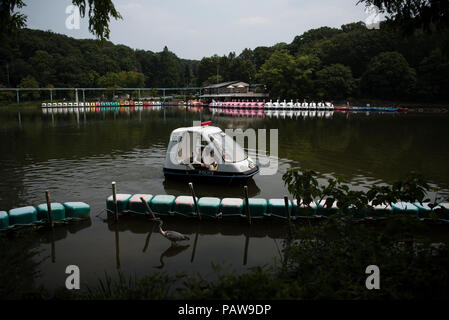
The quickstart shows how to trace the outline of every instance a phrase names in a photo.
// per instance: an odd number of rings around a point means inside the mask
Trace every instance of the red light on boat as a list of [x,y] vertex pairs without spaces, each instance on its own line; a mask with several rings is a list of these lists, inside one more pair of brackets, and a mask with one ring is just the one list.
[[208,121],[207,122],[203,122],[202,121],[201,126],[208,126],[212,124],[212,121]]

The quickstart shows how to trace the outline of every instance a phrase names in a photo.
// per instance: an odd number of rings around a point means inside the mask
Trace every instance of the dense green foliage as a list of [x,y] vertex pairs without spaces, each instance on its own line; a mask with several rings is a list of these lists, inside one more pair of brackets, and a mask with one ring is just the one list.
[[144,87],[145,83],[145,79],[143,74],[135,72],[129,71],[127,72],[123,71],[119,73],[108,72],[106,75],[99,77],[97,82],[100,87],[113,88],[120,88],[118,87],[127,88],[137,88]]
[[410,93],[415,87],[416,78],[414,69],[410,68],[407,62],[403,56],[396,52],[386,52],[378,55],[371,60],[365,73],[363,74],[361,86],[363,91],[370,96],[388,99],[400,96],[409,96]]
[[[41,87],[96,87],[101,86],[112,87],[129,83],[112,79],[122,72],[136,72],[138,80],[131,82],[146,87],[171,87],[202,86],[218,82],[238,80],[266,85],[273,99],[315,99],[344,101],[348,99],[381,99],[395,101],[447,102],[449,98],[449,56],[445,52],[449,30],[442,27],[430,34],[419,30],[405,36],[402,27],[392,20],[380,24],[380,29],[369,29],[361,22],[344,25],[339,29],[326,27],[310,30],[294,38],[290,44],[279,43],[271,47],[258,47],[254,49],[245,49],[239,56],[232,52],[227,55],[206,57],[198,61],[180,59],[166,47],[159,53],[141,50],[135,50],[123,45],[115,45],[109,42],[92,40],[77,40],[50,32],[23,29],[4,37],[0,50],[0,85],[7,87],[18,87],[24,78],[32,76]],[[1,97],[8,98],[8,94]]]
[[166,48],[161,53],[154,53],[149,51],[135,50],[125,46],[94,40],[78,40],[51,32],[23,29],[7,38],[0,49],[0,62],[1,68],[0,83],[5,87],[14,87],[19,86],[23,79],[32,76],[37,82],[40,87],[52,86],[57,87],[175,87],[194,85],[193,69],[197,63],[193,61],[184,60],[180,59]]

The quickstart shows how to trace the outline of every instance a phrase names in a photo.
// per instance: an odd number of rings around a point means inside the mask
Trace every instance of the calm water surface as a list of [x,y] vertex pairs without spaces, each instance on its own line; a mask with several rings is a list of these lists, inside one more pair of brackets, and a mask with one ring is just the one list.
[[[84,112],[68,109],[42,110],[34,107],[17,109],[1,107],[0,115],[0,211],[26,205],[37,205],[45,202],[45,190],[49,188],[53,202],[84,201],[92,206],[91,219],[82,223],[56,228],[55,234],[41,233],[36,234],[36,248],[40,250],[40,276],[35,280],[51,289],[64,285],[66,265],[73,264],[80,266],[82,283],[92,285],[107,272],[113,275],[118,268],[127,274],[143,275],[156,271],[212,274],[211,263],[226,263],[232,271],[241,272],[252,266],[270,264],[279,254],[286,229],[282,224],[263,224],[250,226],[226,223],[213,223],[179,220],[166,220],[165,228],[182,232],[190,236],[190,241],[175,249],[170,248],[170,243],[157,232],[152,223],[140,218],[122,219],[117,228],[104,218],[105,198],[111,194],[111,181],[116,181],[119,193],[141,193],[187,195],[190,191],[185,183],[165,181],[162,168],[170,132],[175,128],[192,125],[195,120],[210,120],[223,129],[230,128],[279,129],[279,170],[275,176],[257,176],[248,183],[250,197],[281,197],[288,193],[281,178],[286,169],[292,166],[316,170],[322,178],[341,176],[357,190],[373,184],[390,183],[410,170],[420,171],[445,195],[449,194],[449,138],[448,115],[400,114],[366,114],[320,113],[314,115],[289,112],[273,113],[256,116],[231,116],[217,110],[212,113],[206,110],[172,108],[156,110],[123,108],[115,111],[97,108]],[[243,194],[241,188],[227,185],[204,185],[196,183],[197,196],[239,197]]]

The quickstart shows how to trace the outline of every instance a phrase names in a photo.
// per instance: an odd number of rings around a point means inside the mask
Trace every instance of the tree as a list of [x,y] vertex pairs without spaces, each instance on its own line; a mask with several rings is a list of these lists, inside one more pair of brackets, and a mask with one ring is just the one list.
[[238,80],[246,82],[252,82],[255,77],[255,69],[254,65],[250,59],[239,56],[229,62],[229,75],[227,78],[228,81]]
[[9,33],[15,30],[25,27],[26,23],[26,16],[18,12],[13,12],[17,9],[21,9],[24,6],[26,6],[22,0],[3,0],[0,4],[0,35],[5,33]]
[[112,89],[113,88],[117,88],[122,87],[120,81],[120,79],[119,74],[111,72],[106,73],[108,74],[102,76],[98,78],[97,83],[100,87],[108,88]]
[[90,71],[88,74],[88,87],[95,87],[98,79],[99,78],[99,74],[95,71]]
[[345,32],[351,32],[357,30],[361,30],[363,31],[367,29],[366,26],[367,25],[363,22],[360,21],[358,22],[346,24],[341,26],[342,31]]
[[258,47],[253,50],[253,63],[256,70],[257,71],[265,62],[274,52],[274,51],[273,47]]
[[261,83],[266,84],[273,97],[286,98],[292,97],[296,94],[295,81],[296,64],[295,59],[286,49],[282,49],[273,53],[270,57],[261,67],[256,77]]
[[417,95],[422,99],[433,99],[443,101],[449,101],[449,61],[444,56],[440,49],[435,49],[431,54],[431,55],[423,59],[418,67],[418,75]]
[[378,7],[381,13],[385,13],[389,16],[388,18],[405,28],[408,32],[412,32],[417,29],[422,29],[430,32],[439,29],[449,28],[449,2],[446,0],[359,0],[358,3],[363,3],[367,6],[373,5]]
[[111,88],[109,89],[116,88],[140,88],[144,87],[145,83],[145,76],[141,73],[136,72],[132,71],[124,71],[117,73],[109,72],[105,75],[98,78],[97,82],[100,87]]
[[176,87],[184,85],[183,75],[184,69],[181,64],[180,59],[165,46],[162,52],[156,54],[157,62],[155,66],[155,77],[157,81],[157,86],[162,87]]
[[316,95],[315,90],[314,84],[315,76],[316,71],[320,69],[321,63],[320,59],[316,56],[311,54],[309,55],[300,55],[296,57],[295,62],[296,64],[294,77],[295,81],[295,85],[297,89],[296,93],[296,97],[312,97]]
[[213,76],[213,75],[217,76],[217,69],[219,73],[219,69],[220,57],[217,55],[215,55],[211,57],[206,57],[202,59],[201,60],[198,66],[198,75],[197,82],[198,80],[198,85],[200,85],[205,82],[208,81],[209,77]]
[[299,48],[306,45],[313,43],[320,40],[327,39],[331,38],[337,34],[338,34],[342,31],[334,28],[326,27],[322,27],[317,29],[312,29],[303,33],[302,35],[296,36],[290,45],[291,50],[292,54],[298,52]]
[[396,44],[399,40],[397,36],[397,32],[383,32],[383,30],[368,30],[363,23],[356,23],[342,26],[347,32],[337,34],[331,38],[317,41],[310,45],[308,52],[313,52],[320,57],[324,65],[330,65],[339,63],[350,67],[353,73],[354,77],[360,77],[366,69],[367,65],[371,58],[382,52],[396,50]]
[[[12,101],[15,97],[15,93],[10,91],[0,91],[0,101]],[[5,86],[1,84],[0,83],[0,88],[5,88]]]
[[123,71],[119,73],[119,79],[120,83],[123,87],[136,88],[140,88],[144,87],[145,83],[145,76],[141,73],[140,73],[133,71],[129,71],[127,72]]
[[144,75],[146,82],[141,86],[152,87],[179,87],[187,84],[186,79],[196,82],[196,72],[199,61],[185,60],[179,58],[167,48],[162,52],[158,53],[140,50],[135,51],[127,46],[115,45],[108,41],[100,42],[96,40],[78,40],[62,35],[38,30],[22,29],[12,35],[6,36],[0,50],[0,82],[9,88],[18,86],[22,78],[32,74],[43,86],[51,82],[56,87],[93,87],[98,85],[97,81],[100,76],[105,76],[108,72],[115,73],[134,71]]
[[223,82],[223,77],[219,75],[212,75],[205,81],[200,85],[203,87],[208,86],[214,84]]
[[34,73],[35,78],[39,78],[40,82],[43,84],[48,84],[53,82],[54,71],[53,64],[53,58],[47,51],[41,50],[37,50],[34,55],[30,58],[30,62],[33,67]]
[[385,52],[378,55],[371,60],[366,71],[363,75],[361,81],[362,90],[366,95],[374,98],[391,99],[403,99],[408,97],[415,85],[416,79],[416,73],[414,69],[409,67],[408,63],[400,53],[394,52]]
[[[109,23],[111,17],[115,19],[120,19],[122,18],[120,14],[115,8],[114,3],[110,0],[72,0],[73,5],[78,6],[82,18],[86,15],[87,7],[88,4],[89,31],[101,40],[109,39],[110,34]],[[0,4],[0,34],[9,33],[15,30],[23,28],[26,26],[27,17],[19,12],[14,12],[15,10],[23,8],[26,4],[21,0],[3,0]]]
[[354,88],[355,82],[350,68],[341,64],[334,64],[323,68],[316,73],[317,79],[318,94],[320,98],[344,99],[350,96]]
[[[39,84],[37,80],[32,76],[27,76],[21,80],[19,87],[22,88],[39,88]],[[39,96],[40,96],[38,91],[29,91],[31,92],[26,92],[22,94],[22,97],[27,98],[31,98],[35,100],[39,98]]]

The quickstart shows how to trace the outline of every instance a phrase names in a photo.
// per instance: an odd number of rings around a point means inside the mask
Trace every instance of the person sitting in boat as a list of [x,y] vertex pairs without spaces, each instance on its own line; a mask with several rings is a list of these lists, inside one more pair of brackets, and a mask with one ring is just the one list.
[[218,164],[216,160],[214,149],[209,147],[205,147],[202,151],[201,163],[201,167],[206,168],[212,171],[216,171],[218,168]]
[[[187,157],[181,161],[182,164],[187,165],[190,169],[195,170],[209,170],[216,171],[218,168],[218,164],[215,157],[214,150],[206,150],[206,152],[204,152],[204,148],[202,148],[201,157],[197,156],[195,156],[192,151],[189,157]],[[181,156],[182,151],[178,151],[178,156]]]

